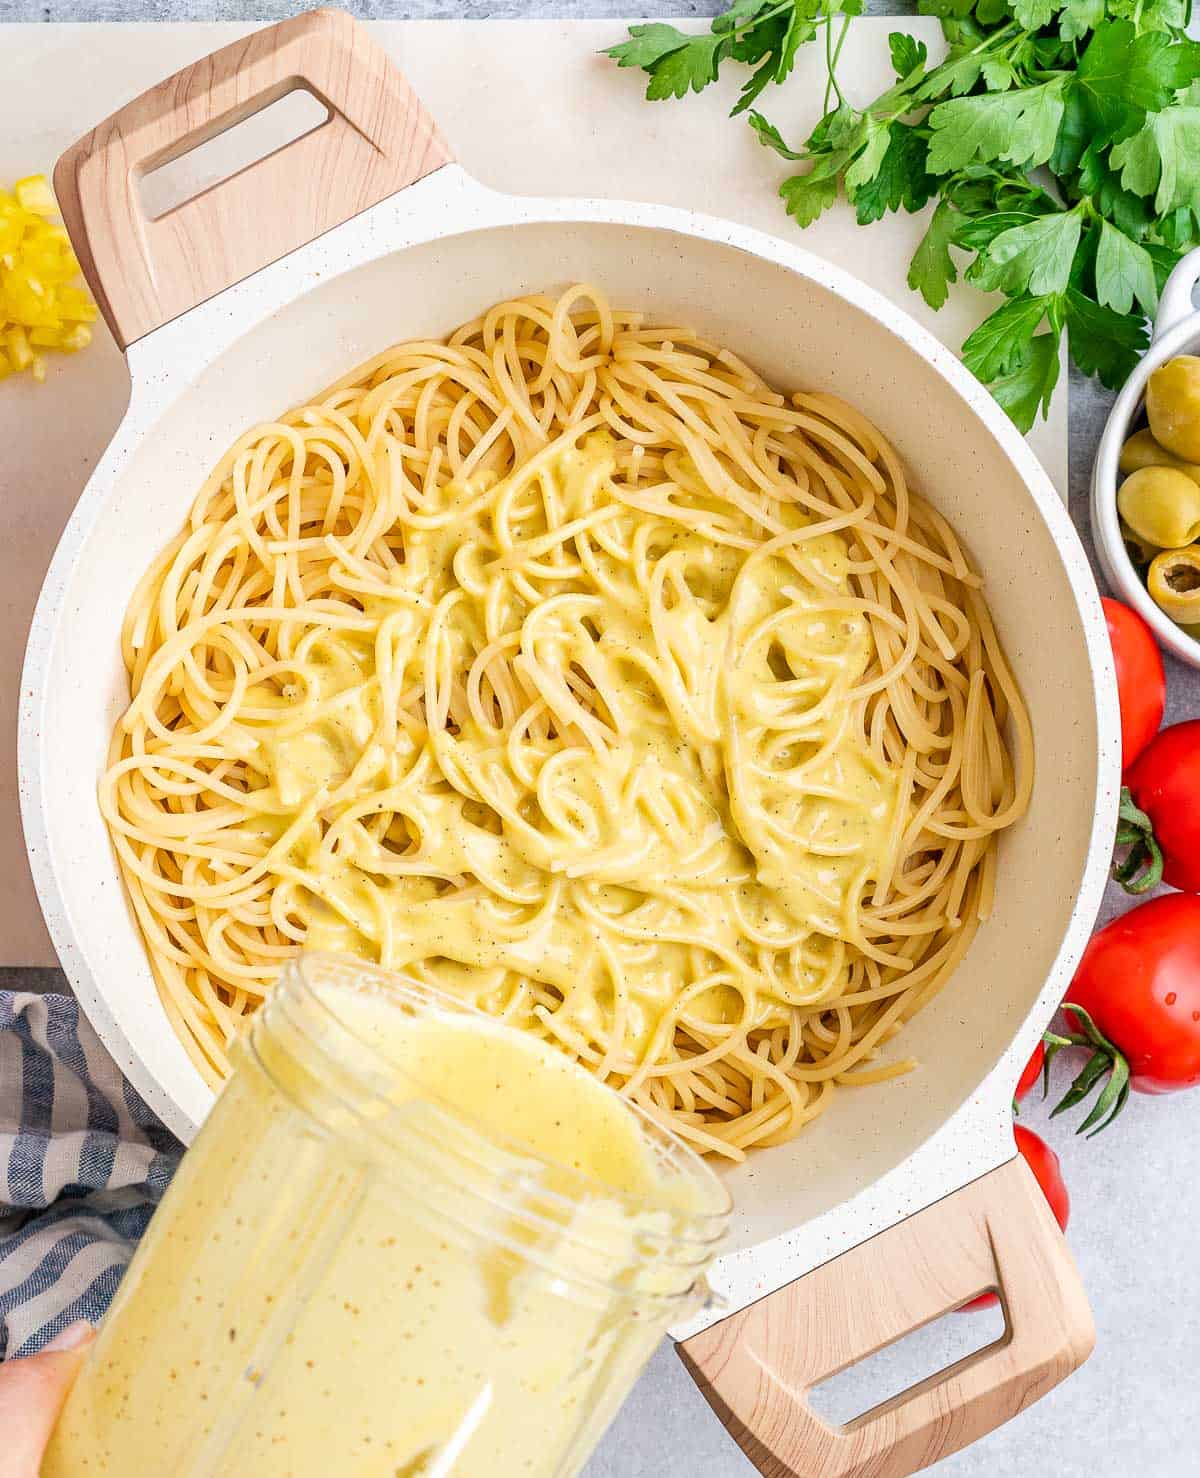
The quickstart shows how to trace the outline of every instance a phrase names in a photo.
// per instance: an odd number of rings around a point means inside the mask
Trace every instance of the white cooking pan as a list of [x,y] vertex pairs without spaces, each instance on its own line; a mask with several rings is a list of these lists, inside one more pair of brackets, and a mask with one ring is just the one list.
[[[55,178],[68,227],[111,328],[128,355],[133,387],[128,413],[62,536],[34,620],[23,683],[21,770],[24,823],[43,909],[64,966],[86,1011],[141,1094],[187,1140],[212,1098],[166,1024],[94,799],[111,729],[127,698],[117,633],[133,584],[180,524],[205,473],[245,427],[291,406],[396,340],[441,334],[504,297],[583,279],[601,284],[614,300],[692,323],[782,385],[824,387],[846,396],[891,436],[925,492],[952,521],[981,564],[998,626],[1032,709],[1038,777],[1028,818],[1002,841],[995,910],[946,991],[904,1031],[902,1050],[920,1059],[919,1071],[889,1085],[848,1092],[796,1142],[759,1152],[728,1176],[737,1204],[734,1247],[714,1275],[726,1303],[679,1331],[684,1360],[739,1442],[766,1473],[904,1475],[971,1441],[1038,1397],[1087,1357],[1093,1329],[1077,1276],[1056,1226],[1012,1144],[1012,1085],[1067,984],[1099,904],[1116,807],[1121,742],[1108,645],[1093,581],[1064,508],[1021,437],[952,355],[888,301],[792,244],[718,220],[646,205],[501,197],[467,177],[390,61],[346,16],[325,11],[278,25],[196,64],[120,111],[63,157]],[[842,1429],[822,1424],[805,1401],[816,1382],[989,1287],[1001,1290],[1010,1328],[1003,1340]],[[140,177],[301,85],[329,106],[327,123],[155,221],[141,210]]]

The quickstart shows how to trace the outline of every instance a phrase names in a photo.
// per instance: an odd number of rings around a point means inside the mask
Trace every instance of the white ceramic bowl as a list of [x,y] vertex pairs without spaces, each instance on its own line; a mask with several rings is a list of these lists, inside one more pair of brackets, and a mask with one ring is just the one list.
[[1178,354],[1200,354],[1200,312],[1194,305],[1193,294],[1200,277],[1200,247],[1187,254],[1172,271],[1162,294],[1149,350],[1122,390],[1110,414],[1096,455],[1091,486],[1091,521],[1098,556],[1106,578],[1116,594],[1145,618],[1162,646],[1183,662],[1200,669],[1200,645],[1162,612],[1149,595],[1143,581],[1129,556],[1119,526],[1116,498],[1120,476],[1118,462],[1121,448],[1141,414],[1147,380],[1153,371]]

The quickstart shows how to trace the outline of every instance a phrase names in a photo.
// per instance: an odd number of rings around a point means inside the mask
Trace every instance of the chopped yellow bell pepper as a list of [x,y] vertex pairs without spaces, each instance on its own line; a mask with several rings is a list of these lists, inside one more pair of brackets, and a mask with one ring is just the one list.
[[90,324],[97,319],[97,309],[77,281],[81,271],[64,227],[53,219],[56,204],[46,177],[34,174],[16,182],[11,193],[0,189],[0,381],[13,372],[28,371],[36,381],[44,380],[48,369],[43,349],[74,353],[91,343]]
[[88,346],[92,339],[91,329],[85,324],[75,323],[57,329],[35,328],[29,332],[29,341],[32,346],[53,348],[65,352],[75,352]]
[[56,205],[47,180],[43,175],[32,175],[16,182],[14,192],[18,205],[26,211],[45,216],[54,214]]
[[19,371],[31,366],[33,358],[27,332],[23,327],[17,325],[3,331],[2,343],[13,368]]

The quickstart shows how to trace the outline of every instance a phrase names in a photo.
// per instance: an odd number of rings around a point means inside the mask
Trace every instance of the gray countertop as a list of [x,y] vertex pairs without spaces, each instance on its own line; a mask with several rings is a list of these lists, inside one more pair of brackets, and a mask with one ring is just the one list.
[[[1072,1200],[1070,1239],[1092,1302],[1098,1333],[1096,1351],[1086,1368],[1007,1426],[940,1465],[938,1472],[968,1478],[1051,1475],[1055,1478],[1113,1478],[1135,1471],[1147,1478],[1187,1478],[1200,1473],[1196,1428],[1200,1413],[1200,1300],[1193,1272],[1200,1241],[1200,1102],[1200,1092],[1161,1099],[1135,1097],[1117,1126],[1096,1141],[1079,1141],[1062,1120],[1046,1130],[1042,1104],[1029,1103],[1023,1121],[1045,1134],[1062,1158]],[[587,1469],[587,1478],[731,1478],[754,1473],[694,1388],[670,1348],[662,1347]],[[496,18],[534,16],[706,15],[725,7],[709,0],[342,0],[345,8],[365,18]],[[273,20],[302,8],[286,0],[0,0],[0,21]],[[964,1353],[963,1340],[986,1342],[995,1332],[985,1315],[950,1316],[905,1342],[889,1363],[890,1385],[871,1389],[871,1399],[899,1390]],[[1111,396],[1075,375],[1071,383],[1071,512],[1088,541],[1086,499],[1090,464]],[[1200,714],[1200,673],[1168,662],[1168,722]],[[0,984],[19,988],[56,989],[57,971],[0,971]],[[844,1392],[847,1415],[866,1386],[860,1378]],[[1104,917],[1122,911],[1123,896],[1111,889]],[[867,5],[874,12],[898,12],[907,7],[888,0]]]

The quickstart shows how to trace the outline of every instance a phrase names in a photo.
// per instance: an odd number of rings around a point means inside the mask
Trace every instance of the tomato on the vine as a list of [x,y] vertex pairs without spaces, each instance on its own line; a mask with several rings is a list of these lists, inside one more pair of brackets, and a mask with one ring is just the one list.
[[1161,654],[1148,624],[1133,609],[1105,596],[1102,601],[1117,674],[1122,732],[1123,767],[1127,769],[1151,740],[1161,724],[1165,701],[1165,675]]
[[1110,1039],[1128,1063],[1130,1087],[1144,1093],[1165,1093],[1200,1084],[1200,897],[1188,894],[1168,894],[1135,907],[1100,930],[1091,940],[1066,996],[1065,1012],[1070,1018],[1072,1005],[1085,1008],[1100,1033]]
[[1200,896],[1174,892],[1143,903],[1109,923],[1090,940],[1064,1002],[1063,1013],[1072,1031],[1067,1035],[1046,1034],[1047,1054],[1051,1059],[1064,1046],[1088,1047],[1092,1053],[1054,1113],[1076,1106],[1103,1085],[1079,1132],[1104,1129],[1123,1108],[1131,1088],[1149,1094],[1168,1093],[1200,1084]]
[[1019,1102],[1025,1098],[1034,1085],[1042,1075],[1045,1061],[1045,1043],[1039,1042],[1018,1080],[1014,1095],[1015,1100]]
[[1114,875],[1130,893],[1146,892],[1161,880],[1185,892],[1200,892],[1200,719],[1173,725],[1161,731],[1127,772],[1117,842],[1131,846],[1127,857],[1114,868]]
[[[1031,1169],[1061,1229],[1065,1232],[1069,1219],[1070,1203],[1058,1156],[1037,1134],[1021,1125],[1014,1125],[1014,1134],[1018,1150]],[[985,1293],[961,1306],[960,1312],[985,1308],[998,1303],[998,1297],[992,1293]]]

